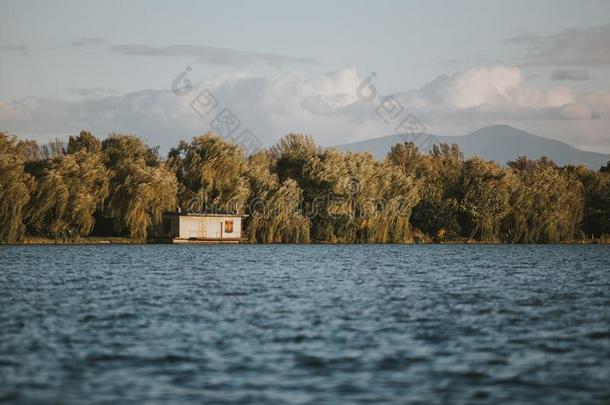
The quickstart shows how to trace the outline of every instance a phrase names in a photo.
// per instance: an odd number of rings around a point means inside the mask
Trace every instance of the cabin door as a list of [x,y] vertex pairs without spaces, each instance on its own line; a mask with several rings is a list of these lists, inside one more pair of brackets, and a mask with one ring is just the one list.
[[207,222],[206,237],[209,238],[220,238],[222,237],[221,230],[222,222],[218,220],[210,220]]

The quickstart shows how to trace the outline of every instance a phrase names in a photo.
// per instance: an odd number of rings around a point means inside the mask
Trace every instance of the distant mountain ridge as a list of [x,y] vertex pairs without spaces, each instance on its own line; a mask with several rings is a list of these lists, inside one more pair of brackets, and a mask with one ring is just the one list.
[[546,156],[554,161],[559,165],[574,164],[583,164],[594,170],[606,165],[610,159],[610,154],[583,151],[563,142],[539,136],[505,125],[497,125],[484,127],[464,136],[438,136],[427,134],[411,137],[393,135],[342,145],[334,146],[338,150],[357,152],[370,152],[378,159],[383,159],[393,145],[407,141],[413,141],[423,151],[427,152],[434,143],[458,144],[465,157],[477,156],[494,161],[502,165],[521,156],[526,156],[532,159],[536,159],[542,156]]

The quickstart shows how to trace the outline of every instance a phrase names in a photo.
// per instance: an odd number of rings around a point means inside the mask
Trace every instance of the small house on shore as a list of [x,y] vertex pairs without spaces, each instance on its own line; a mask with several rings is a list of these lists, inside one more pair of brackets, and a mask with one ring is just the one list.
[[163,214],[162,222],[153,227],[151,236],[154,241],[176,243],[239,243],[242,239],[242,220],[247,216],[240,214],[217,214],[172,212]]

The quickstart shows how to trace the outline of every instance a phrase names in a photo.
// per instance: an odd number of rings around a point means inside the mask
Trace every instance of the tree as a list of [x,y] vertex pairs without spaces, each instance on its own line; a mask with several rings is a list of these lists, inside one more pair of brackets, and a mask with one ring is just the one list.
[[113,224],[114,232],[144,241],[150,226],[160,221],[163,213],[180,207],[186,211],[207,212],[247,212],[246,234],[249,241],[267,243],[336,243],[403,243],[413,240],[413,227],[437,241],[467,240],[537,243],[568,241],[588,235],[599,238],[610,234],[610,162],[596,173],[583,166],[559,167],[546,156],[535,161],[521,156],[503,169],[493,162],[478,158],[465,159],[457,145],[434,145],[429,154],[422,154],[412,142],[394,145],[384,161],[377,161],[368,153],[349,153],[318,147],[309,135],[291,134],[280,139],[277,144],[246,159],[240,147],[209,133],[179,144],[171,150],[166,161],[160,160],[158,148],[151,148],[137,136],[114,133],[102,142],[85,130],[70,137],[66,148],[59,138],[42,148],[33,140],[20,140],[0,132],[0,242],[15,242],[27,233],[55,237],[82,236],[90,233],[97,218]]
[[300,183],[302,179],[302,171],[304,166],[315,156],[319,155],[322,151],[316,145],[311,136],[299,134],[290,134],[281,138],[270,150],[275,162],[275,166],[274,171],[278,174],[280,181],[290,178]]
[[36,187],[27,211],[27,222],[36,233],[54,237],[71,237],[88,235],[91,231],[95,222],[94,217],[95,211],[101,208],[109,192],[108,171],[102,162],[100,155],[83,149],[67,155],[59,156],[49,160],[34,163],[29,165],[29,170],[35,179]]
[[460,199],[462,198],[461,181],[462,167],[464,163],[464,158],[457,145],[440,144],[442,145],[433,145],[429,155],[423,157],[415,155],[418,162],[416,166],[416,179],[420,184],[420,202],[414,207],[411,223],[437,241],[455,240],[463,233],[458,221],[460,213]]
[[406,142],[397,144],[391,147],[390,151],[387,156],[388,161],[395,166],[399,167],[403,174],[409,176],[422,178],[428,174],[427,165],[427,158],[420,153],[416,145],[412,142]]
[[513,169],[519,180],[518,184],[511,198],[511,209],[502,224],[502,232],[505,239],[511,242],[526,243],[539,243],[558,242],[564,240],[572,240],[575,236],[582,219],[584,199],[582,185],[575,176],[567,171],[561,171],[547,160],[542,159],[535,162],[531,161],[527,162],[527,166],[533,169],[528,171]]
[[[143,164],[150,167],[159,167],[160,161],[158,151],[158,147],[148,147],[141,138],[134,135],[118,133],[111,133],[107,138],[103,140],[101,150],[104,161],[108,168],[118,167],[125,162],[138,162],[138,164]],[[77,142],[80,144],[88,144],[87,135],[84,139]]]
[[101,150],[101,142],[88,131],[81,131],[78,136],[70,136],[67,149],[67,154],[73,154],[79,151],[84,150],[93,153],[99,153]]
[[29,201],[32,184],[32,179],[30,175],[25,172],[25,161],[27,157],[28,145],[17,141],[16,137],[0,132],[0,243],[7,243],[19,241],[24,237],[25,229],[23,218],[23,213]]
[[247,239],[252,242],[273,243],[308,243],[310,239],[309,230],[310,222],[302,213],[302,191],[294,180],[288,178],[280,183],[277,174],[270,172],[274,166],[273,157],[269,151],[261,151],[249,158],[247,175],[251,192],[248,200]]
[[517,183],[512,173],[504,171],[493,162],[488,161],[478,158],[473,158],[466,161],[462,169],[461,199],[460,208],[466,215],[468,223],[465,228],[471,229],[469,240],[478,235],[478,239],[485,241],[498,241],[501,221],[508,214],[510,207],[510,195]]
[[[374,221],[374,239],[368,241],[380,243],[406,243],[412,240],[411,218],[413,209],[420,201],[420,184],[414,177],[407,175],[398,167],[388,162],[384,162],[374,177],[376,184],[376,201],[381,203],[382,211],[370,219]],[[362,193],[368,193],[367,189]]]
[[149,147],[139,138],[131,135],[117,134],[112,135],[103,141],[101,151],[106,165],[110,172],[110,194],[105,205],[105,214],[113,220],[115,229],[119,232],[126,233],[132,238],[140,241],[145,240],[150,226],[161,221],[163,212],[174,210],[177,206],[177,181],[175,176],[158,158],[158,149]]
[[301,180],[305,198],[305,208],[312,221],[312,240],[331,243],[409,242],[412,235],[409,221],[412,209],[419,199],[417,184],[412,177],[406,175],[397,167],[389,163],[375,162],[371,154],[359,153],[342,153],[332,149],[323,151],[309,159],[302,169]]
[[179,183],[179,204],[183,209],[196,212],[243,212],[249,192],[246,176],[246,163],[242,150],[237,144],[225,141],[221,138],[208,133],[202,136],[193,138],[192,143],[181,142],[179,146],[170,151],[167,164],[169,169],[173,171]]
[[584,206],[582,230],[586,236],[597,237],[602,237],[610,235],[610,172],[605,172],[601,170],[598,172],[594,172],[583,166],[569,166],[564,169],[577,177],[579,181],[583,184],[584,194]]

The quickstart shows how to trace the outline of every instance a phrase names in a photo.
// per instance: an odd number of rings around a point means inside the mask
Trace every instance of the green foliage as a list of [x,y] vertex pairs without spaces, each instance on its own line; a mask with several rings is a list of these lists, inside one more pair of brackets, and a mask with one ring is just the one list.
[[500,222],[508,214],[510,207],[510,196],[517,180],[512,173],[504,171],[492,162],[486,161],[479,158],[474,158],[465,162],[462,171],[462,176],[460,188],[462,192],[460,208],[466,215],[469,222],[467,228],[472,229],[469,240],[478,235],[478,239],[485,241],[499,241]]
[[100,208],[108,193],[108,172],[103,164],[99,155],[85,150],[81,150],[76,153],[28,165],[28,169],[35,178],[35,188],[25,216],[28,224],[36,234],[54,237],[72,237],[90,234],[93,227],[95,210]]
[[593,172],[582,166],[569,166],[565,169],[570,173],[574,174],[583,185],[584,189],[584,208],[582,229],[586,237],[606,237],[610,235],[610,171],[604,171],[603,168],[598,172]]
[[[374,239],[365,239],[366,242],[385,243],[404,243],[412,241],[412,232],[410,221],[413,209],[420,202],[420,184],[411,176],[407,175],[397,167],[386,162],[380,166],[373,178],[375,185],[375,191],[376,201],[381,203],[383,208],[381,212],[377,212],[373,215],[365,218],[369,228],[373,231]],[[369,191],[364,188],[361,192],[366,195]]]
[[31,176],[26,173],[24,169],[26,159],[28,158],[28,151],[32,151],[28,144],[17,140],[16,137],[7,135],[0,132],[0,243],[5,243],[18,242],[24,235],[25,227],[23,223],[23,212],[30,198],[32,183]]
[[311,136],[299,134],[290,134],[281,138],[276,145],[272,146],[270,150],[275,160],[275,171],[278,175],[281,182],[287,178],[291,178],[297,181],[301,180],[302,171],[304,166],[315,156],[320,154],[321,150],[317,148]]
[[546,159],[541,159],[537,161],[526,161],[524,165],[516,165],[509,163],[518,177],[519,181],[511,198],[511,210],[502,224],[504,239],[511,242],[526,243],[541,243],[558,242],[575,238],[582,219],[584,203],[583,198],[583,186],[573,174],[568,171],[556,169],[556,165]]
[[270,148],[246,158],[238,145],[208,133],[178,145],[170,151],[166,161],[159,158],[158,148],[151,148],[136,136],[113,133],[101,142],[90,133],[82,130],[78,136],[70,136],[67,148],[59,138],[40,148],[35,141],[20,140],[0,132],[0,243],[19,241],[25,233],[56,238],[87,236],[93,231],[96,218],[117,234],[144,241],[152,225],[159,223],[163,213],[180,207],[186,211],[226,213],[233,212],[246,213],[245,235],[251,243],[404,243],[413,241],[414,234],[438,241],[469,241],[539,243],[581,240],[584,236],[602,238],[610,234],[610,170],[607,166],[595,172],[581,166],[558,167],[548,158],[533,160],[522,157],[504,167],[477,157],[465,160],[457,145],[435,145],[429,154],[422,154],[413,143],[396,144],[382,162],[365,153],[348,153],[318,147],[308,135],[288,134]]
[[[159,166],[158,148],[152,148],[146,145],[141,138],[133,135],[116,133],[111,133],[102,143],[101,151],[103,156],[104,161],[108,168],[118,167],[125,162],[130,161],[153,167]],[[87,141],[83,140],[78,144],[87,144]]]
[[102,142],[101,153],[110,172],[110,185],[111,193],[105,205],[105,212],[113,221],[116,230],[121,233],[126,233],[133,239],[142,241],[146,239],[149,228],[155,223],[160,222],[163,212],[176,209],[177,181],[175,175],[159,162],[157,149],[147,147],[141,139],[131,135],[113,134]]
[[[417,150],[413,144],[406,144],[403,148],[397,147],[392,150],[388,156],[389,160],[393,162],[398,162],[403,171],[412,171],[420,186],[420,202],[413,208],[412,224],[438,242],[455,240],[460,237],[462,229],[459,223],[460,215],[460,200],[465,192],[461,188],[462,169],[464,162],[463,156],[456,144],[451,146],[446,144],[434,145],[428,156],[422,156]],[[407,163],[412,160],[416,163]]]
[[79,151],[84,150],[96,154],[100,152],[101,148],[101,142],[88,131],[81,131],[78,136],[70,136],[67,149],[67,154],[73,154]]
[[196,212],[242,212],[249,193],[246,177],[246,162],[241,148],[237,144],[226,142],[216,136],[208,134],[193,138],[190,144],[183,142],[177,147],[170,151],[168,161],[168,168],[174,173],[180,184],[178,197],[179,205],[185,210]]
[[291,242],[296,243],[310,243],[310,221],[302,214],[302,192],[297,183],[289,178],[280,183],[278,176],[271,171],[274,164],[272,154],[266,150],[249,157],[247,176],[249,181],[250,195],[248,202],[248,212],[250,216],[247,223],[247,238],[250,242],[279,243]]

